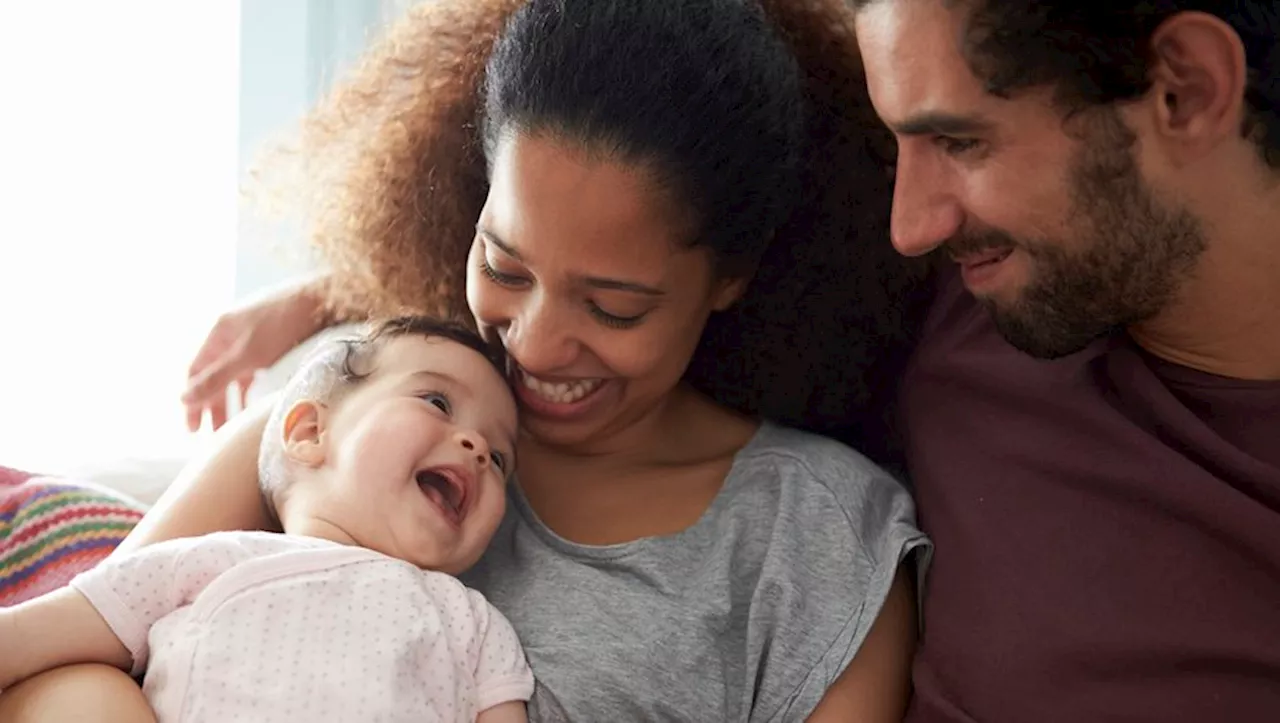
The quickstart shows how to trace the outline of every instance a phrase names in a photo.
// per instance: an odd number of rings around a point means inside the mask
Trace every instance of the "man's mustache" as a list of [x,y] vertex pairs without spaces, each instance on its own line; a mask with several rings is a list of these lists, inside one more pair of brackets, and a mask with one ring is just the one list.
[[1011,236],[1000,231],[985,231],[958,234],[942,244],[942,249],[953,258],[963,257],[992,252],[1001,252],[1008,251],[1024,246]]

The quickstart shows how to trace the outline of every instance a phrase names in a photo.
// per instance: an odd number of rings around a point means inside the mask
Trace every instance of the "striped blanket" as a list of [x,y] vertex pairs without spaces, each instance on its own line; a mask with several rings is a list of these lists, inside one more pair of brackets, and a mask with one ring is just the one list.
[[142,509],[104,490],[0,467],[0,607],[12,605],[60,587],[81,571],[88,569],[107,556],[142,517]]

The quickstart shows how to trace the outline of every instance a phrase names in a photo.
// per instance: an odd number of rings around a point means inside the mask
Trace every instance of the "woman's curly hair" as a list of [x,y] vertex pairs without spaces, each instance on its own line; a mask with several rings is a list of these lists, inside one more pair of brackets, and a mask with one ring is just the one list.
[[[713,316],[687,374],[692,383],[729,407],[842,439],[883,463],[898,461],[893,421],[897,381],[913,345],[931,289],[926,265],[900,257],[888,242],[891,140],[877,121],[867,98],[850,12],[844,0],[758,0],[796,56],[808,102],[798,205],[777,230],[743,299],[732,310]],[[487,192],[483,123],[486,64],[504,27],[524,0],[435,0],[415,6],[303,122],[296,144],[266,157],[262,168],[304,211],[310,239],[334,273],[329,304],[340,315],[420,313],[469,319],[465,297],[466,257]]]

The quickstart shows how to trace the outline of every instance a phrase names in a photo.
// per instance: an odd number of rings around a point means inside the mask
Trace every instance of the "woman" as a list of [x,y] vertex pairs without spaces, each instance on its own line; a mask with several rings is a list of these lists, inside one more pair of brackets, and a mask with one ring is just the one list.
[[[914,317],[906,303],[918,280],[881,240],[888,179],[870,152],[852,37],[841,3],[768,3],[768,15],[744,0],[692,0],[682,3],[460,0],[424,4],[372,54],[354,78],[310,119],[305,130],[302,176],[315,180],[315,237],[335,269],[320,285],[301,285],[225,318],[196,364],[190,401],[196,417],[228,382],[272,361],[328,321],[403,308],[467,314],[513,356],[523,423],[511,509],[485,559],[464,578],[512,618],[539,682],[529,713],[532,720],[901,720],[915,632],[912,574],[928,553],[907,494],[886,472],[843,445],[758,419],[800,423],[856,442],[885,461],[893,449],[884,413]],[[250,410],[225,428],[213,455],[194,466],[138,528],[124,547],[219,529],[265,526],[254,477],[264,415]],[[65,690],[106,692],[126,721],[145,715],[111,670],[64,671]],[[56,685],[37,679],[14,693],[30,698]],[[782,37],[807,53],[798,63]],[[473,104],[483,76],[483,109]]]

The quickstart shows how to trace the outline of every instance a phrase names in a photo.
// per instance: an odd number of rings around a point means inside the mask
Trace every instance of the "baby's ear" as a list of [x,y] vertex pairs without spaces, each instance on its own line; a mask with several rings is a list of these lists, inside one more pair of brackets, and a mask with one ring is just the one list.
[[282,438],[285,456],[292,461],[314,468],[322,465],[326,459],[325,440],[325,430],[327,411],[326,406],[311,400],[300,400],[289,409],[283,420]]

